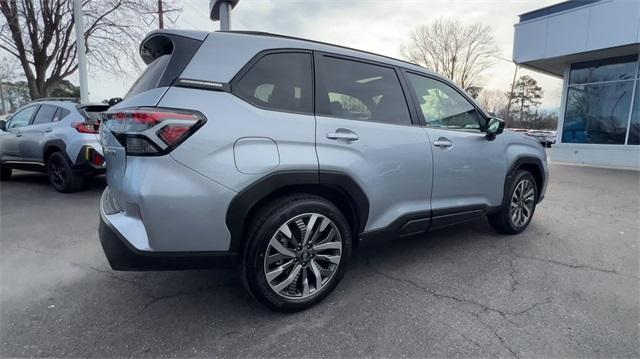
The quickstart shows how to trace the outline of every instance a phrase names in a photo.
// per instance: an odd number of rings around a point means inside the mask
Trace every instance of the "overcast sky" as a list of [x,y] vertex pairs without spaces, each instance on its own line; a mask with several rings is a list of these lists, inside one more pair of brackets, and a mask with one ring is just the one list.
[[[511,59],[513,45],[514,25],[518,20],[519,14],[556,3],[560,0],[453,0],[409,0],[405,1],[395,0],[315,0],[241,0],[232,13],[232,29],[262,31],[300,37],[342,45],[400,58],[399,45],[406,41],[410,33],[420,24],[427,24],[440,17],[457,19],[465,23],[479,22],[490,26],[502,56],[507,59]],[[218,29],[219,24],[208,19],[208,0],[183,0],[183,10],[175,24],[169,27],[214,31]],[[90,67],[89,89],[91,100],[96,101],[112,97],[123,96],[134,78],[115,78],[111,75],[103,74]],[[519,75],[529,74],[538,80],[545,92],[542,107],[551,109],[559,106],[561,91],[561,81],[557,78],[519,69]],[[485,88],[508,90],[511,83],[515,64],[499,59],[491,69],[484,84]]]

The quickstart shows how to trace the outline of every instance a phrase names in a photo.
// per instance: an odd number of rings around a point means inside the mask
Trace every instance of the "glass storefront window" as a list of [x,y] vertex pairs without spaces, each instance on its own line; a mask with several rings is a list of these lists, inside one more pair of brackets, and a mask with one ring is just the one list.
[[[638,57],[634,55],[624,57],[584,63],[573,64],[570,71],[562,133],[562,143],[569,143],[608,144],[624,145],[628,138],[627,144],[638,145],[640,141],[640,111],[638,107],[640,91],[636,89],[636,93],[632,112],[632,103],[634,88],[638,87]],[[629,122],[630,113],[632,114]]]
[[562,142],[567,143],[621,144],[625,144],[626,131],[633,87],[633,80],[624,82],[595,85],[582,85],[569,87],[567,94],[567,108],[563,127]]
[[640,81],[637,81],[636,86],[635,98],[632,113],[630,124],[628,142],[629,145],[640,145]]
[[592,83],[596,82],[615,81],[634,79],[637,65],[637,56],[630,56],[628,57],[617,58],[593,62],[581,63],[572,65],[569,80],[569,85]]

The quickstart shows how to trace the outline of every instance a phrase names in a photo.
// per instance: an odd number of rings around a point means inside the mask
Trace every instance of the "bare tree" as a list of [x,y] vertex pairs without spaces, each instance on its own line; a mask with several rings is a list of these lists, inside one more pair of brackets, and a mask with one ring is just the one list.
[[[0,9],[4,21],[0,23],[0,47],[19,60],[28,85],[30,94],[33,99],[45,97],[63,80],[77,70],[76,48],[73,12],[73,0],[18,0],[0,0]],[[140,66],[138,60],[138,45],[155,17],[157,10],[157,0],[82,0],[83,9],[84,39],[90,65],[115,74],[122,74]]]
[[503,91],[496,89],[483,89],[480,93],[477,99],[478,103],[487,111],[492,114],[498,116],[502,114],[505,110],[508,100]]
[[403,57],[412,62],[420,64],[452,80],[468,92],[477,94],[484,75],[487,69],[495,63],[495,57],[499,52],[489,27],[478,23],[469,25],[465,25],[456,20],[446,19],[440,19],[428,25],[423,25],[419,27],[412,33],[409,41],[401,46],[401,53]]

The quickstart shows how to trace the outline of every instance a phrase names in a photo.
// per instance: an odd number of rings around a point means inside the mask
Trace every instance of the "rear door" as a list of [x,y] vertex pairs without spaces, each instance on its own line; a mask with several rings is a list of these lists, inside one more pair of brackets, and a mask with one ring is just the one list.
[[435,78],[413,73],[406,73],[407,80],[415,94],[415,101],[418,105],[420,115],[425,122],[433,153],[434,175],[431,203],[434,218],[432,228],[464,220],[473,219],[481,216],[489,206],[496,206],[501,203],[505,175],[507,168],[507,157],[502,136],[497,136],[492,142],[487,139],[484,132],[486,124],[485,118],[468,99],[452,86]]
[[43,157],[42,139],[45,134],[52,131],[52,122],[59,107],[51,105],[41,105],[30,124],[22,130],[23,137],[22,144],[20,149],[21,153],[21,157],[29,161],[38,162],[43,162]]
[[316,79],[316,144],[320,171],[336,171],[347,174],[361,186],[369,200],[369,216],[365,231],[385,229],[406,224],[408,217],[418,221],[410,227],[412,232],[420,232],[428,227],[429,203],[432,181],[432,163],[431,152],[425,131],[412,121],[412,114],[408,105],[409,97],[404,94],[398,71],[390,66],[326,54],[317,53],[315,57]]

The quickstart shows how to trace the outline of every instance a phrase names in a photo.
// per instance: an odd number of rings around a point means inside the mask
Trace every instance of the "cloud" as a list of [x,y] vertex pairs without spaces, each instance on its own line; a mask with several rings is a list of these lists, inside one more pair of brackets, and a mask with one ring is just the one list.
[[[232,13],[232,28],[236,30],[248,30],[270,32],[338,44],[394,57],[400,57],[399,47],[416,27],[441,17],[455,18],[465,23],[479,22],[490,26],[504,58],[511,58],[513,43],[514,24],[518,21],[518,14],[555,3],[559,0],[521,1],[488,1],[484,0],[452,1],[432,1],[328,0],[322,1],[264,0],[241,0]],[[208,19],[208,0],[185,0],[183,12],[174,27],[214,31],[219,26]],[[115,79],[95,73],[95,78],[90,85],[91,97],[95,100],[116,96],[121,96],[132,80]],[[506,61],[498,61],[487,77],[484,87],[507,90],[512,80],[514,64]],[[520,69],[519,74],[529,74],[538,80],[545,90],[544,107],[555,107],[559,106],[561,81],[556,78]]]

